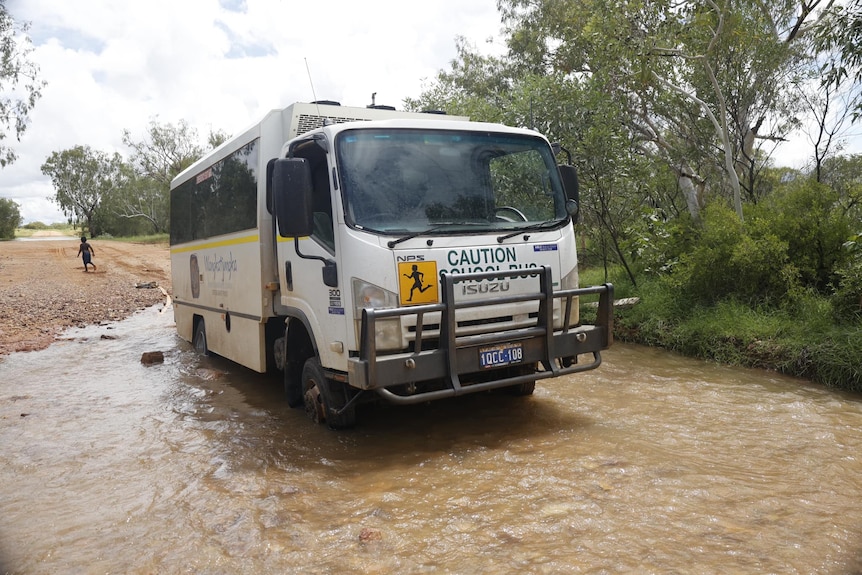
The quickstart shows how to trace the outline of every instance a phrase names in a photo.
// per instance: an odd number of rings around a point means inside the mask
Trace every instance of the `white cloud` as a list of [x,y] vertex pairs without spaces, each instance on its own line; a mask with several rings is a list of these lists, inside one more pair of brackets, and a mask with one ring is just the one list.
[[[356,106],[370,105],[372,92],[377,94],[376,103],[401,107],[403,99],[420,95],[423,85],[455,58],[455,38],[462,35],[484,52],[500,52],[500,19],[495,0],[439,0],[422,4],[401,0],[301,2],[290,0],[151,0],[146,2],[34,0],[7,0],[6,7],[16,20],[32,22],[30,33],[35,48],[30,57],[40,66],[42,78],[49,82],[31,115],[30,127],[15,147],[20,159],[0,172],[0,196],[18,201],[26,221],[64,221],[56,205],[46,199],[54,191],[40,167],[51,153],[83,144],[108,153],[128,153],[121,142],[124,129],[141,140],[151,119],[174,124],[185,119],[204,138],[211,129],[234,134],[260,119],[267,111],[301,101],[328,99]],[[773,154],[779,164],[800,168],[806,164],[811,149],[803,133]],[[485,43],[489,36],[498,38],[494,46]]]
[[142,138],[151,119],[174,124],[185,119],[204,138],[210,129],[236,133],[255,122],[268,111],[299,101],[330,98],[346,105],[365,106],[376,91],[378,103],[400,107],[404,99],[420,95],[423,81],[448,67],[455,54],[455,38],[461,35],[478,44],[499,33],[500,21],[495,0],[444,0],[423,4],[392,0],[364,3],[344,0],[322,3],[301,3],[289,0],[154,0],[138,3],[92,0],[66,3],[60,0],[7,0],[6,8],[17,21],[30,21],[34,50],[30,57],[40,68],[41,78],[49,82],[31,114],[30,127],[15,147],[20,159],[0,172],[0,196],[17,200],[26,221],[64,221],[56,205],[46,199],[54,190],[39,168],[51,153],[83,144],[108,153],[128,153],[122,143],[123,130],[129,130],[136,139]]

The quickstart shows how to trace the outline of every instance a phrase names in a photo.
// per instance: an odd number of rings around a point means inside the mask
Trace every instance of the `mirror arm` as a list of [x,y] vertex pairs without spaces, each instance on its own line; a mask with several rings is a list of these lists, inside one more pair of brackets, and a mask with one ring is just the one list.
[[335,261],[321,256],[304,254],[300,251],[299,242],[299,238],[295,236],[294,239],[294,246],[296,254],[302,259],[313,260],[317,260],[324,263],[324,267],[322,271],[324,284],[330,287],[337,287],[337,266]]

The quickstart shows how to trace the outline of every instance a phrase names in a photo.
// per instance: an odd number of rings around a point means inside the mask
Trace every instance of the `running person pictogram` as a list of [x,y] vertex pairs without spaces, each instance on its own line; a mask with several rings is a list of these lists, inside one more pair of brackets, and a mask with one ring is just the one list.
[[431,288],[433,284],[430,284],[423,286],[423,282],[424,274],[418,270],[418,266],[414,264],[412,267],[412,274],[402,274],[406,277],[413,280],[413,284],[410,289],[410,297],[405,301],[412,301],[414,290],[418,289],[420,293],[424,293],[427,289]]

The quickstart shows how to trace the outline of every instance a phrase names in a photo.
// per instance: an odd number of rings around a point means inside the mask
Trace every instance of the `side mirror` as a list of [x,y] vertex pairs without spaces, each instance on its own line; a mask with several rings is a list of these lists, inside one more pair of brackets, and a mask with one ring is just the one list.
[[331,287],[338,287],[338,282],[337,265],[335,261],[327,259],[329,260],[324,260],[324,266],[322,270],[322,278],[324,285]]
[[574,166],[568,165],[559,165],[558,168],[567,199],[566,205],[567,211],[572,217],[575,222],[579,221],[579,184],[576,170]]
[[301,237],[311,235],[313,228],[312,193],[312,183],[310,163],[304,158],[283,158],[275,161],[272,172],[272,187],[279,233],[282,237]]

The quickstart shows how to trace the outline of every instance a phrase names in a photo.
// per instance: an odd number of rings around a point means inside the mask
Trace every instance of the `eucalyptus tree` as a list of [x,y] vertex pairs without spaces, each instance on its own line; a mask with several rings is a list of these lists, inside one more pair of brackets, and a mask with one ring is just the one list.
[[15,235],[15,230],[21,225],[22,221],[18,204],[13,200],[5,198],[0,198],[0,240],[14,239]]
[[[116,214],[122,217],[144,219],[150,223],[154,232],[161,233],[169,230],[169,192],[172,179],[204,154],[204,149],[198,142],[198,132],[183,119],[176,124],[162,123],[152,119],[143,138],[136,141],[129,130],[124,130],[123,143],[133,151],[127,167],[131,170],[126,179],[127,185],[111,202]],[[220,131],[210,131],[207,139],[208,145],[213,149],[228,139],[230,135]]]
[[107,230],[112,233],[143,233],[164,233],[168,232],[169,212],[169,198],[157,180],[139,175],[130,163],[124,161],[120,168],[120,185],[114,188],[110,194],[103,198],[102,205],[105,211],[109,212],[111,217],[111,227],[119,227],[122,231]]
[[73,148],[51,153],[41,167],[41,172],[50,178],[55,190],[55,196],[48,198],[57,203],[65,215],[88,230],[91,236],[97,236],[101,230],[98,224],[102,201],[117,189],[123,186],[123,159],[117,152],[112,155],[80,145]]
[[[726,192],[732,196],[737,213],[741,217],[741,185],[751,186],[758,148],[768,142],[781,140],[795,127],[796,93],[790,86],[807,78],[813,62],[810,44],[803,40],[811,27],[834,10],[832,1],[810,0],[767,3],[757,0],[660,0],[647,2],[628,0],[608,4],[603,0],[501,0],[500,5],[507,28],[510,58],[518,60],[522,70],[546,74],[556,71],[590,77],[620,108],[632,133],[638,136],[642,153],[662,159],[678,175],[680,188],[686,193],[689,212],[696,218],[708,194]],[[722,183],[712,190],[715,181]]]
[[132,150],[131,163],[139,175],[150,178],[168,190],[172,179],[204,154],[204,149],[197,143],[199,138],[196,130],[182,119],[175,125],[168,123],[162,124],[152,119],[142,140],[135,140],[129,130],[124,130],[122,142]]
[[[848,79],[856,85],[862,84],[862,5],[857,0],[839,4],[817,23],[815,38],[816,48],[820,51],[829,53],[833,56],[824,61],[822,68],[824,82],[839,85]],[[862,94],[856,91],[852,102],[856,120],[862,115]]]
[[467,116],[474,120],[512,124],[517,124],[513,118],[512,92],[516,83],[508,71],[508,60],[480,54],[464,37],[457,37],[456,42],[456,58],[450,62],[451,71],[441,70],[430,84],[426,85],[421,95],[416,98],[405,98],[405,109],[415,111],[431,110]]
[[19,141],[27,127],[30,113],[41,96],[41,89],[45,86],[45,82],[39,79],[39,67],[29,59],[32,49],[31,41],[27,35],[29,24],[16,22],[7,10],[4,0],[0,0],[0,169],[13,162],[17,157],[16,152],[4,141],[11,134]]

